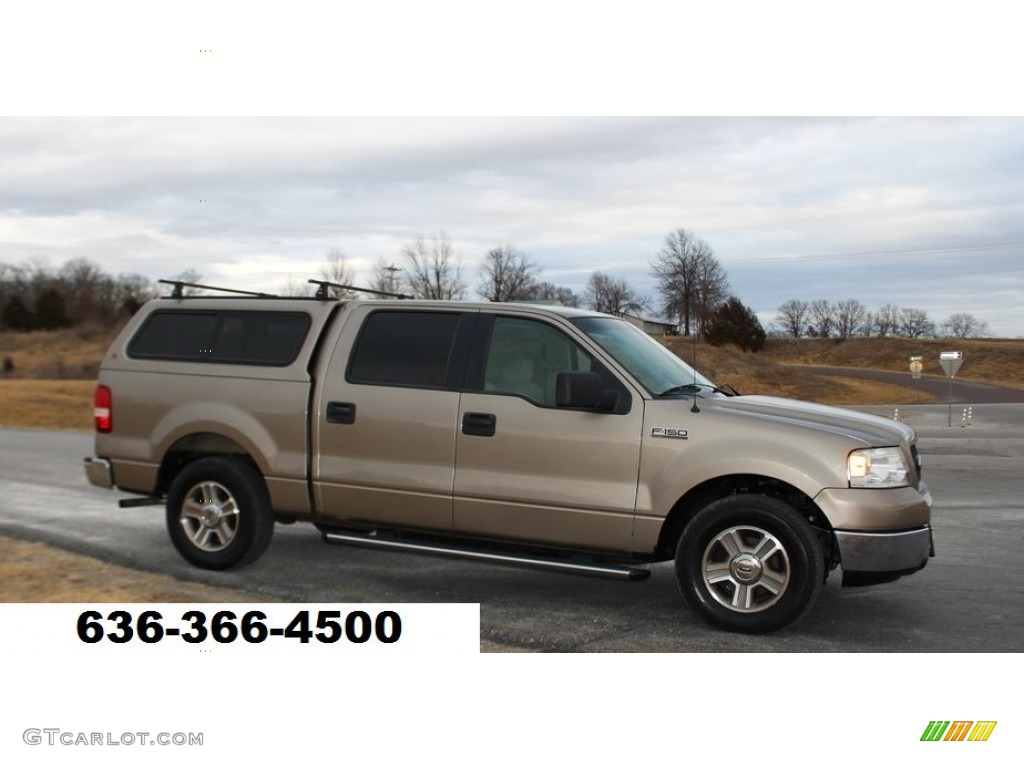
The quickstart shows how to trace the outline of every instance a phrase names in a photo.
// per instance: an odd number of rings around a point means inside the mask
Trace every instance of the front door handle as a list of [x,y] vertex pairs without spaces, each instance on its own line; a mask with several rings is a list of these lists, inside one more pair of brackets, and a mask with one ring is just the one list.
[[495,414],[467,412],[463,414],[462,427],[462,431],[465,435],[490,437],[495,435],[496,429],[496,418]]
[[331,401],[327,403],[326,416],[327,422],[337,424],[354,424],[356,412],[356,405],[353,403]]

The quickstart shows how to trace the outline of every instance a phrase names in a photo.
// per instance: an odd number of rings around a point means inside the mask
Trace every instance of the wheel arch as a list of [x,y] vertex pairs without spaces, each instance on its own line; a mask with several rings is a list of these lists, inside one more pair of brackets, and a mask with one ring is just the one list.
[[176,477],[188,465],[200,459],[218,456],[229,456],[240,459],[251,465],[262,475],[258,463],[241,444],[224,435],[208,432],[197,432],[180,438],[165,452],[158,471],[156,490],[157,495],[165,495]]
[[755,474],[732,474],[709,479],[693,487],[674,504],[661,527],[656,548],[657,555],[666,559],[673,559],[680,536],[687,525],[696,514],[713,502],[726,497],[743,494],[763,495],[785,502],[809,522],[811,526],[829,535],[822,536],[823,546],[827,543],[826,558],[832,562],[832,527],[823,512],[808,495],[798,488],[777,478]]

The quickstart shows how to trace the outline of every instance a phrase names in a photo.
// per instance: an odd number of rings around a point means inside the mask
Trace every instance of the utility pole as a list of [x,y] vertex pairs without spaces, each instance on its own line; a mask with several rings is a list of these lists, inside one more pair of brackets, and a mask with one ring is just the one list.
[[396,273],[401,272],[401,268],[392,263],[382,269],[388,273],[387,282],[387,291],[398,292],[398,278],[396,277]]

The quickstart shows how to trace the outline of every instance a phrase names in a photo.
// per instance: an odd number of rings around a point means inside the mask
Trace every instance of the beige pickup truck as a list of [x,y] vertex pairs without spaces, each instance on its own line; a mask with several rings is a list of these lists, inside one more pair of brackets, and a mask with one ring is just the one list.
[[518,304],[225,296],[167,297],[145,304],[103,358],[95,398],[96,456],[84,460],[90,482],[140,495],[121,505],[164,504],[170,540],[184,558],[201,568],[224,569],[254,561],[267,549],[276,522],[306,521],[317,526],[329,542],[444,554],[631,579],[649,575],[643,564],[672,560],[684,601],[714,625],[744,632],[766,632],[789,625],[806,613],[830,571],[840,565],[845,585],[884,582],[922,569],[933,553],[929,493],[923,483],[913,429],[898,423],[846,410],[789,400],[728,394],[628,322],[589,311]]

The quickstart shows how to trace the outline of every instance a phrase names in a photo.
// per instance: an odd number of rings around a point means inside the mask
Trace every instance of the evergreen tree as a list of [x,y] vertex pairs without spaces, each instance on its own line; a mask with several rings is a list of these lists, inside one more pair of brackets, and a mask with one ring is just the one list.
[[54,329],[69,326],[71,320],[67,317],[64,299],[60,292],[54,288],[48,288],[42,292],[36,302],[36,327],[43,329]]
[[705,336],[708,342],[716,346],[727,344],[734,344],[744,351],[758,352],[765,346],[766,333],[758,319],[751,309],[742,304],[738,298],[732,296],[716,309],[705,326]]
[[0,321],[5,328],[24,331],[33,329],[35,318],[22,299],[20,295],[15,295],[8,300],[0,316]]

